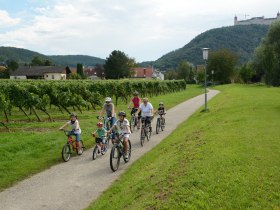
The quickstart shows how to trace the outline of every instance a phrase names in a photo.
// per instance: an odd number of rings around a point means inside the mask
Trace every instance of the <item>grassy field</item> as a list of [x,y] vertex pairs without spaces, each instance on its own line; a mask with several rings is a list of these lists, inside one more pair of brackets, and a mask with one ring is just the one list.
[[155,148],[146,154],[132,165],[120,178],[87,209],[145,209],[149,210],[156,209],[274,209],[280,210],[280,131],[279,127],[280,111],[280,88],[270,88],[263,86],[228,85],[217,87],[222,92],[208,103],[210,112],[202,113],[198,111],[187,121],[182,124],[178,129],[165,139]]
[[[27,122],[25,117],[20,112],[14,111],[9,124],[10,132],[7,132],[5,128],[1,126],[0,151],[0,191],[27,177],[32,175],[62,161],[61,156],[61,149],[66,141],[66,138],[63,132],[57,130],[69,119],[67,114],[62,114],[58,111],[52,110],[52,116],[55,116],[55,122],[44,121],[46,122]],[[203,93],[203,88],[196,86],[188,86],[185,91],[169,94],[151,98],[150,100],[157,109],[157,104],[161,101],[165,102],[167,109],[183,101],[199,94]],[[93,139],[90,134],[96,129],[97,116],[98,116],[100,109],[96,112],[90,111],[83,111],[83,114],[78,113],[78,117],[82,130],[82,138],[87,148],[92,148],[93,144]],[[117,108],[117,111],[124,110],[128,111],[127,108],[127,104],[122,102]]]

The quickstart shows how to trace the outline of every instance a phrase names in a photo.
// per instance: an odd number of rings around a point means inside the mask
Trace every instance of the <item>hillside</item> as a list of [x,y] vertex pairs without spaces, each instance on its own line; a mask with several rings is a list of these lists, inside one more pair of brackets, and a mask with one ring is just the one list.
[[20,64],[30,63],[32,59],[34,56],[38,56],[44,59],[48,59],[52,61],[55,65],[62,66],[67,65],[71,66],[75,66],[78,64],[76,63],[81,63],[86,66],[93,66],[96,64],[103,64],[105,60],[103,59],[91,56],[81,55],[53,55],[49,56],[41,54],[37,52],[32,51],[25,49],[18,48],[12,47],[0,47],[0,61],[13,60],[17,61]]
[[209,47],[212,52],[221,48],[227,48],[236,53],[240,56],[239,64],[245,63],[253,57],[254,49],[259,45],[261,40],[266,34],[268,30],[269,26],[261,25],[248,25],[246,26],[232,26],[212,29],[201,34],[196,37],[186,45],[183,47],[174,51],[168,53],[152,63],[154,67],[163,68],[172,68],[176,67],[181,60],[186,60],[194,64],[194,65],[203,63],[202,54],[201,48]]

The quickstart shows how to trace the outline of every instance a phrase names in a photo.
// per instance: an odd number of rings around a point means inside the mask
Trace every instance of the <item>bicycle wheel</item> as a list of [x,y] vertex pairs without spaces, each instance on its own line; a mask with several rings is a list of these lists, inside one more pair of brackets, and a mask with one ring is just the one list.
[[157,119],[156,130],[156,134],[158,134],[160,129],[160,118]]
[[93,154],[92,157],[94,161],[97,157],[98,153],[98,147],[96,144],[93,150]]
[[69,144],[65,144],[62,149],[62,158],[65,162],[69,161],[71,154],[71,149]]
[[146,130],[146,135],[147,141],[149,141],[151,137],[151,129],[152,128],[148,127],[144,130]]
[[125,158],[124,157],[123,155],[124,161],[125,163],[129,162],[131,155],[131,143],[129,139],[128,140],[128,145],[129,143],[128,148],[128,158],[127,159]]
[[135,118],[133,115],[130,120],[130,127],[131,133],[133,133],[135,125]]
[[146,134],[145,136],[145,130],[143,127],[141,130],[140,137],[140,142],[142,147],[144,144]]
[[110,166],[112,171],[115,172],[117,170],[118,170],[119,165],[120,161],[120,154],[121,156],[119,149],[117,145],[113,145],[112,150],[111,148],[110,159]]
[[163,131],[165,127],[165,120],[166,119],[162,118],[161,127],[162,132]]

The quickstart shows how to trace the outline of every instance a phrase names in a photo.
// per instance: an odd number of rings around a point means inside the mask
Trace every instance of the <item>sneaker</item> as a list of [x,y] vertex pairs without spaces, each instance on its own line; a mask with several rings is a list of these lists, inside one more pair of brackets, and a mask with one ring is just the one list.
[[78,150],[78,155],[81,155],[82,154],[82,150],[80,150],[82,149]]
[[125,159],[128,159],[129,158],[129,154],[127,152],[124,156]]

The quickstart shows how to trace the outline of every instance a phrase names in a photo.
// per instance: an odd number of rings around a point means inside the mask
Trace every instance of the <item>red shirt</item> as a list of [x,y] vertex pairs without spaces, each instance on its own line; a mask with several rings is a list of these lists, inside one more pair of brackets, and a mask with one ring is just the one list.
[[133,102],[134,106],[134,108],[139,108],[140,104],[140,98],[138,97],[133,97],[131,101]]

